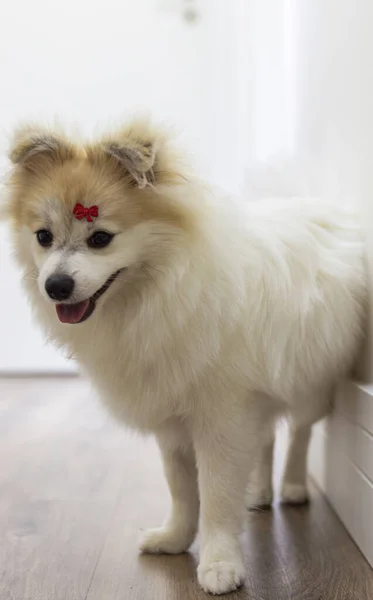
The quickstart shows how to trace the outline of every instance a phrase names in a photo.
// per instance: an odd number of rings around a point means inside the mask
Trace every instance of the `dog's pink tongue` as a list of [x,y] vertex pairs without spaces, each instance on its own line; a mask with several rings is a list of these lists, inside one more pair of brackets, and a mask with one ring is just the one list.
[[67,305],[69,304],[60,304],[56,305],[56,311],[60,322],[65,323],[74,324],[79,322],[83,317],[87,309],[89,304],[88,300],[75,304]]

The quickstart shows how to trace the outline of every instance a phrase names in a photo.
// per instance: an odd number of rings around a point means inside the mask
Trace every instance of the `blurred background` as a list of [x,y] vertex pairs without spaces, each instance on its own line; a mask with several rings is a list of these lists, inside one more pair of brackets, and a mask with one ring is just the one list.
[[[14,0],[0,5],[0,176],[6,175],[8,135],[20,120],[52,121],[56,118],[89,136],[138,112],[147,112],[179,130],[197,166],[212,182],[235,194],[244,193],[248,201],[267,195],[310,194],[335,200],[358,210],[365,229],[369,278],[373,281],[373,0],[105,0],[68,0],[52,2],[47,0]],[[76,365],[54,349],[46,346],[33,321],[10,252],[6,228],[0,224],[0,408],[3,432],[21,429],[12,442],[5,436],[5,459],[9,477],[23,472],[10,489],[9,506],[13,503],[16,487],[29,475],[29,489],[48,456],[55,457],[57,444],[72,456],[61,461],[69,478],[78,459],[81,470],[76,470],[76,497],[81,497],[80,487],[87,471],[80,438],[71,434],[83,393],[87,395],[79,431],[87,429],[86,447],[94,454],[91,398],[82,382],[62,384],[58,375],[76,374]],[[365,555],[373,565],[373,348],[371,334],[360,367],[361,381],[347,383],[337,396],[334,416],[316,427],[309,461],[312,474]],[[28,453],[19,449],[26,438],[32,450],[40,442],[40,457],[28,462]],[[50,490],[58,490],[59,478],[50,468]],[[112,456],[108,450],[108,467],[102,462],[102,473],[110,472]],[[31,381],[23,376],[33,376],[32,402],[27,410]],[[20,460],[17,468],[7,460],[8,455]],[[83,533],[101,521],[94,517]],[[56,377],[45,384],[37,376]],[[83,537],[81,553],[85,557],[86,547]],[[27,503],[24,508],[26,521],[30,510]],[[105,503],[113,494],[104,492]],[[127,456],[139,456],[137,448]],[[40,470],[41,487],[46,486]]]

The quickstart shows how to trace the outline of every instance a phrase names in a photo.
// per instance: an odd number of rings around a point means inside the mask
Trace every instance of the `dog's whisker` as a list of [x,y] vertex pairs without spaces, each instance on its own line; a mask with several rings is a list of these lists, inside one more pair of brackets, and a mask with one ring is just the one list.
[[[37,280],[38,278],[38,270],[37,268],[33,268],[27,272],[23,275],[22,280]],[[34,277],[31,275],[35,274],[35,276]]]
[[142,271],[147,277],[154,285],[159,291],[159,288],[155,280],[151,274],[148,270],[144,265],[141,265],[141,269]]
[[148,271],[149,270],[155,271],[161,274],[162,275],[166,275],[166,272],[154,266],[150,266],[152,267],[147,267]]

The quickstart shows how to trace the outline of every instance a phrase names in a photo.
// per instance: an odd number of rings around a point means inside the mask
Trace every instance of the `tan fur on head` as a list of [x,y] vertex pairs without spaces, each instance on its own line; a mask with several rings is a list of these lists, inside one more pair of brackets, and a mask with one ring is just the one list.
[[84,144],[71,140],[61,131],[56,132],[48,128],[35,125],[20,126],[15,132],[9,153],[9,157],[12,163],[29,171],[37,171],[44,159],[52,163],[62,163],[72,159],[86,157],[91,162],[96,164],[101,161],[107,159],[117,166],[132,184],[141,188],[158,183],[170,183],[181,177],[179,156],[170,145],[170,140],[166,133],[154,127],[147,120],[133,120],[131,124],[105,135],[99,140],[92,144]]
[[8,155],[14,166],[9,183],[10,194],[7,211],[15,223],[34,221],[42,201],[49,196],[56,196],[72,210],[74,204],[87,198],[99,204],[106,201],[107,213],[117,213],[117,218],[126,220],[135,214],[142,219],[166,220],[186,224],[190,216],[185,207],[172,205],[165,201],[167,196],[166,187],[186,184],[185,169],[168,135],[145,120],[133,120],[129,125],[105,135],[96,141],[88,143],[70,139],[62,132],[43,127],[29,126],[18,128]]

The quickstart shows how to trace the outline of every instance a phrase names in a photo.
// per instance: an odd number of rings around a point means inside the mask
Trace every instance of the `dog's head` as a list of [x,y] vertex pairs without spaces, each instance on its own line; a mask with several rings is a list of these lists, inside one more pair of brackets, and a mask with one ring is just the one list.
[[136,122],[128,127],[95,143],[81,144],[73,142],[63,135],[46,130],[28,127],[17,131],[10,155],[13,165],[9,186],[8,213],[13,223],[16,242],[16,255],[30,278],[37,282],[38,291],[46,301],[55,304],[58,318],[63,323],[75,324],[84,321],[124,284],[134,278],[138,281],[142,274],[152,277],[152,270],[166,265],[194,227],[192,213],[180,192],[185,182],[179,160],[170,146],[168,138],[144,123]]

